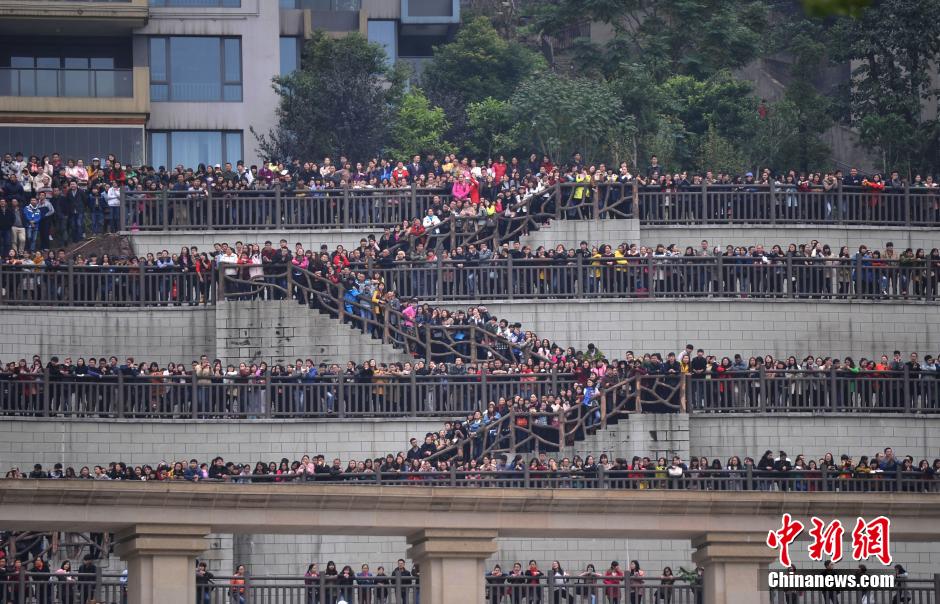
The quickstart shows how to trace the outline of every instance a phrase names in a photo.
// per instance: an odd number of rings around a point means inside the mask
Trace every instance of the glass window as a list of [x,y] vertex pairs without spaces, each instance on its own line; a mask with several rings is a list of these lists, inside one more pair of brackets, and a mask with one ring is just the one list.
[[387,20],[368,20],[368,41],[380,44],[384,49],[386,53],[388,63],[393,63],[397,58],[397,29],[395,21]]
[[[241,43],[240,38],[228,38],[189,36],[151,39],[151,101],[192,101],[197,102],[230,101],[238,102],[242,100]],[[164,49],[161,59],[160,49]]]
[[242,131],[175,131],[165,132],[155,131],[149,133],[150,149],[150,163],[156,166],[164,165],[170,167],[182,164],[188,167],[194,167],[201,163],[205,165],[223,164],[228,161],[234,164],[242,158]]
[[280,75],[287,75],[295,71],[299,65],[299,49],[300,45],[297,37],[287,36],[282,36],[280,39]]
[[297,9],[297,0],[280,0],[279,7],[282,9]]

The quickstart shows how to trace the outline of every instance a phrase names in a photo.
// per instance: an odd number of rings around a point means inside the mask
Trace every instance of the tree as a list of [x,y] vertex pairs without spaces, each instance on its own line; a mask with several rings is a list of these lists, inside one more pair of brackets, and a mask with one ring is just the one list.
[[932,87],[931,76],[940,57],[940,37],[936,36],[935,25],[940,19],[940,4],[935,0],[881,0],[863,11],[857,19],[841,18],[834,28],[836,58],[843,61],[852,61],[855,65],[844,120],[859,130],[860,140],[865,147],[881,156],[884,170],[898,169],[909,176],[916,171],[936,170],[939,166],[937,156],[926,152],[937,145],[936,120],[924,120],[922,114],[923,103],[936,103],[937,91]]
[[450,145],[442,138],[449,125],[441,108],[431,107],[427,98],[419,88],[413,88],[404,95],[391,123],[389,134],[391,147],[387,151],[388,156],[403,159],[428,153],[450,152]]
[[605,82],[559,76],[547,73],[534,75],[523,82],[510,100],[513,116],[519,128],[520,142],[557,160],[579,151],[588,160],[607,161],[619,147],[620,142],[632,135],[633,120],[624,114],[621,102]]
[[541,67],[542,61],[538,55],[521,44],[502,39],[486,17],[481,16],[466,21],[450,43],[435,47],[433,58],[425,68],[422,78],[422,86],[433,104],[443,108],[451,126],[448,137],[463,144],[468,140],[469,134],[466,121],[468,104],[491,97],[498,100],[505,100],[512,94],[521,80]]
[[402,93],[404,74],[400,69],[391,69],[387,66],[385,53],[380,45],[368,42],[362,35],[354,34],[335,39],[318,30],[304,47],[300,69],[289,75],[274,78],[273,85],[280,99],[276,112],[278,123],[268,134],[254,132],[261,152],[268,157],[282,159],[332,156],[367,157],[376,153],[383,147],[390,119]]
[[500,100],[489,97],[481,101],[470,103],[467,107],[467,122],[470,133],[470,138],[467,142],[468,149],[474,154],[492,158],[494,151],[507,153],[517,148],[517,134],[510,105],[507,101]]

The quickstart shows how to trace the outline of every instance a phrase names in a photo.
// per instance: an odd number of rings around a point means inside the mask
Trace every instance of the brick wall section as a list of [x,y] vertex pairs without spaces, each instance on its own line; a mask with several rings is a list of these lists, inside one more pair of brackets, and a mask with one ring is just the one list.
[[143,360],[152,360],[162,363],[183,361],[187,363],[205,353],[211,356],[215,354],[215,307],[180,307],[161,309],[98,309],[34,307],[2,309],[4,323],[0,340],[0,358],[4,361],[40,355],[46,360],[53,355],[78,357],[119,355],[122,360],[127,356]]
[[697,251],[703,239],[707,240],[711,246],[720,246],[723,250],[726,245],[750,245],[763,244],[768,250],[773,245],[778,244],[785,249],[789,243],[808,243],[814,239],[833,248],[834,253],[838,253],[839,247],[846,245],[854,252],[861,245],[866,245],[873,249],[883,250],[886,242],[893,242],[898,253],[908,247],[913,249],[922,248],[929,253],[931,248],[940,246],[940,240],[935,229],[916,227],[909,228],[862,226],[818,226],[814,225],[800,226],[682,226],[645,226],[640,229],[640,244],[649,245],[677,243],[680,247],[693,246]]
[[357,229],[351,230],[279,230],[273,229],[251,231],[237,230],[151,232],[139,232],[131,234],[131,240],[136,254],[156,253],[164,249],[177,254],[182,247],[196,245],[200,252],[212,250],[214,243],[226,242],[234,246],[236,241],[260,243],[269,240],[276,246],[281,238],[288,240],[292,252],[295,244],[299,242],[307,249],[319,250],[321,244],[327,244],[332,251],[339,243],[348,249],[358,247],[360,239],[374,233],[378,239],[382,230]]
[[261,359],[292,363],[296,358],[311,358],[316,362],[338,363],[342,367],[350,360],[361,362],[373,358],[380,362],[407,361],[414,358],[386,344],[304,305],[291,300],[277,301],[225,302],[218,304],[216,315],[216,346],[219,357],[232,360]]
[[622,242],[636,242],[640,240],[641,234],[639,221],[634,219],[610,219],[608,220],[552,220],[549,225],[541,227],[538,231],[532,231],[527,235],[521,238],[522,245],[529,245],[534,249],[541,245],[551,249],[562,243],[566,248],[579,246],[581,241],[586,241],[591,245],[602,243],[608,243],[615,247]]
[[757,459],[768,449],[776,451],[783,448],[792,459],[801,452],[809,458],[818,458],[830,450],[836,458],[845,453],[857,460],[862,455],[871,455],[890,445],[898,456],[910,455],[915,458],[915,464],[924,457],[932,463],[934,458],[940,457],[940,417],[900,417],[888,415],[837,415],[785,414],[751,415],[721,414],[717,415],[692,415],[689,424],[690,452],[695,455],[720,458],[724,461],[732,455],[748,455]]
[[[608,356],[619,357],[627,352],[680,351],[688,343],[719,355],[739,353],[745,356],[771,354],[782,357],[812,353],[860,357],[897,349],[935,355],[940,348],[940,317],[934,304],[909,302],[892,304],[821,301],[785,300],[681,301],[632,299],[589,302],[550,301],[539,303],[520,301],[485,304],[490,312],[501,318],[521,322],[524,330],[531,330],[564,346],[584,347],[593,342]],[[449,308],[466,308],[467,304],[445,304]]]

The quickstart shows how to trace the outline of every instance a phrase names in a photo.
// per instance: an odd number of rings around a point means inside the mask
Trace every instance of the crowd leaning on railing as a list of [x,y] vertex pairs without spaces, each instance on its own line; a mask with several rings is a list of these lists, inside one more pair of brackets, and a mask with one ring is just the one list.
[[37,355],[0,365],[0,412],[7,415],[78,417],[235,418],[346,416],[429,416],[477,414],[545,414],[538,420],[556,428],[560,417],[588,415],[589,428],[602,414],[640,412],[741,412],[745,411],[934,412],[940,409],[940,356],[909,354],[905,360],[900,351],[858,360],[809,355],[801,359],[734,355],[719,357],[688,345],[679,355],[627,352],[623,360],[609,360],[591,343],[585,351],[565,350],[542,339],[535,351],[543,360],[509,361],[498,359],[465,362],[460,356],[450,362],[424,361],[385,363],[370,360],[339,365],[298,358],[291,362],[242,361],[226,363],[203,354],[198,360],[161,363],[111,357],[52,357],[46,363]]
[[[424,218],[428,204],[444,204],[447,215],[491,229],[506,228],[524,213],[543,223],[551,218],[632,217],[635,184],[639,217],[649,222],[760,221],[779,219],[793,222],[843,220],[873,223],[937,224],[940,220],[940,189],[932,176],[913,175],[909,182],[893,171],[889,177],[861,175],[857,170],[807,173],[762,171],[738,175],[708,171],[697,173],[663,167],[654,156],[645,169],[586,162],[578,153],[562,164],[534,154],[527,158],[459,159],[453,154],[392,158],[275,161],[248,166],[243,162],[191,167],[129,166],[110,154],[105,159],[63,158],[58,154],[27,157],[20,152],[5,154],[0,162],[0,248],[34,252],[82,240],[87,234],[173,226],[258,227],[272,225],[328,226],[339,220],[350,226],[411,224]],[[372,197],[370,192],[412,190],[416,188],[436,191],[422,197],[421,207],[390,197]],[[331,192],[351,190],[368,192],[339,209]],[[560,200],[544,193],[562,182],[569,185],[570,193]],[[264,194],[272,192],[298,202],[274,206]],[[239,205],[240,195],[253,195],[257,203],[246,210]],[[203,202],[214,196],[223,200],[208,213]],[[172,196],[173,202],[160,207],[159,196]],[[629,199],[629,209],[619,207]]]
[[[232,279],[229,298],[300,298],[301,290],[286,291],[288,276],[303,284],[306,271],[370,297],[377,287],[401,297],[447,300],[524,298],[665,297],[841,298],[935,300],[940,292],[940,249],[897,249],[889,240],[881,251],[865,245],[835,249],[821,242],[716,247],[703,240],[699,246],[617,244],[581,242],[578,247],[530,247],[517,241],[491,249],[486,242],[438,249],[422,233],[410,234],[403,229],[361,239],[360,246],[310,249],[297,242],[292,249],[286,241],[218,243],[204,251],[195,246],[183,246],[177,254],[166,250],[141,256],[118,257],[77,254],[71,258],[64,249],[24,255],[11,250],[0,264],[0,299],[6,303],[192,305],[214,302],[220,269]],[[278,285],[280,290],[261,286]]]
[[[459,449],[454,450],[450,444],[461,439],[469,424],[448,423],[442,431],[427,433],[422,444],[412,437],[408,450],[373,458],[329,461],[324,455],[302,455],[301,459],[236,463],[217,456],[208,463],[194,459],[138,465],[119,462],[76,468],[57,463],[48,471],[36,463],[31,470],[9,469],[6,479],[44,479],[223,482],[242,484],[264,483],[347,482],[370,485],[551,488],[672,489],[718,491],[756,490],[761,491],[940,492],[940,459],[916,461],[912,456],[897,457],[891,447],[856,459],[844,453],[837,460],[830,451],[816,458],[801,453],[791,457],[784,451],[765,451],[761,457],[732,456],[726,460],[702,456],[684,460],[677,454],[635,455],[630,459],[603,454],[596,455],[551,456],[543,451],[526,459],[525,455],[500,453],[466,458]],[[440,452],[451,452],[452,456],[442,456]]]

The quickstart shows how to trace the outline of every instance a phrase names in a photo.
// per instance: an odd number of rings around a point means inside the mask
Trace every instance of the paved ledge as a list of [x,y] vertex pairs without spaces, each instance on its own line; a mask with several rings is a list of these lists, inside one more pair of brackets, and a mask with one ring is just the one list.
[[0,527],[21,530],[116,530],[139,524],[174,526],[206,525],[215,533],[261,533],[379,535],[410,535],[420,530],[458,526],[483,526],[497,530],[501,537],[687,538],[704,533],[763,532],[777,526],[784,511],[800,519],[814,515],[841,519],[846,526],[854,526],[855,518],[885,515],[892,520],[892,539],[918,541],[940,539],[940,498],[935,494],[882,493],[810,493],[599,490],[560,489],[544,490],[426,487],[383,487],[313,484],[268,485],[4,480],[0,482]]

